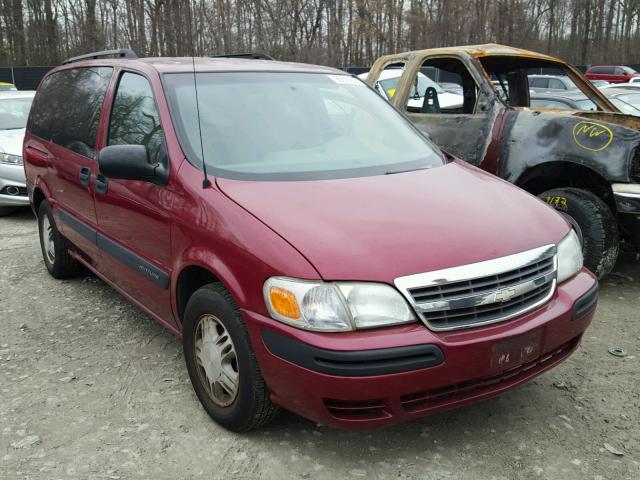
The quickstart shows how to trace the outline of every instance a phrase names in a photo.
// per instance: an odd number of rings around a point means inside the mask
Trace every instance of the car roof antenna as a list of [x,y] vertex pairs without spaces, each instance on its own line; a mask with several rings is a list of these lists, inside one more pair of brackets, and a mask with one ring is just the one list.
[[192,57],[193,78],[195,94],[196,108],[197,117],[198,123],[198,129],[203,171],[204,176],[202,184],[202,188],[205,189],[211,186],[211,182],[209,180],[207,175],[206,164],[204,153],[203,141],[200,117],[199,104],[197,82],[197,77],[195,69],[195,57]]

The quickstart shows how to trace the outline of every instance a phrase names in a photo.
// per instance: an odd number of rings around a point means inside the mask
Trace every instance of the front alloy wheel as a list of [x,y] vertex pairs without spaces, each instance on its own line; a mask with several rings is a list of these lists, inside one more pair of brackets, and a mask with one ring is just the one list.
[[212,401],[221,407],[227,407],[233,403],[238,393],[239,373],[235,347],[231,338],[225,327],[214,315],[206,314],[199,318],[195,332],[194,345],[195,360],[199,377],[208,395]]
[[279,408],[271,402],[270,393],[265,383],[256,359],[242,313],[229,292],[219,283],[211,283],[200,288],[191,295],[185,308],[182,333],[185,363],[195,392],[200,402],[209,415],[222,426],[232,431],[241,432],[257,428],[267,423],[278,413]]

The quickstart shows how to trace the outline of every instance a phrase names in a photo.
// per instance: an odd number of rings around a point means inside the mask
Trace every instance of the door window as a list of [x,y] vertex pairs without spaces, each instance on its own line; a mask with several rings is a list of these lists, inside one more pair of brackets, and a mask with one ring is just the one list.
[[404,71],[405,65],[404,61],[387,65],[381,73],[375,86],[376,90],[384,96],[387,100],[392,101],[396,91],[396,88]]
[[406,107],[407,111],[428,114],[473,114],[475,110],[479,91],[470,73],[461,61],[455,58],[433,58],[425,60],[414,80]]
[[566,88],[563,82],[558,79],[553,78],[549,78],[549,88],[552,89],[557,89],[562,90],[566,89]]
[[529,77],[529,86],[533,88],[547,88],[549,85],[549,81],[547,78],[533,77]]
[[533,88],[547,88],[548,86],[548,79],[539,77],[530,77],[529,80],[529,86]]
[[108,145],[144,145],[147,149],[148,161],[152,164],[166,162],[166,150],[164,144],[164,136],[161,125],[160,116],[157,109],[152,88],[147,79],[143,75],[125,72],[120,79],[113,105],[109,124]]
[[47,77],[39,88],[33,103],[27,128],[33,134],[90,158],[94,158],[97,130],[105,93],[112,74],[112,67],[94,67],[92,68],[78,68],[57,72]]

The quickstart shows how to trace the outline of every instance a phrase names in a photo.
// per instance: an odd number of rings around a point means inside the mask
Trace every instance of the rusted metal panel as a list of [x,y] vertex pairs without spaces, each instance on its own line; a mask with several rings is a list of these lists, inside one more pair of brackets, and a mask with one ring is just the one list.
[[499,176],[515,184],[528,169],[549,162],[566,162],[578,164],[591,169],[610,182],[629,182],[629,165],[632,150],[640,144],[640,132],[612,124],[598,121],[597,116],[584,116],[577,112],[573,114],[525,109],[515,109],[509,114],[512,118],[503,131],[503,149]]
[[[392,101],[395,106],[404,111],[413,80],[426,60],[441,57],[455,58],[463,63],[478,86],[479,94],[474,114],[429,114],[409,113],[407,117],[444,149],[457,156],[515,183],[531,168],[549,162],[565,162],[577,164],[591,169],[609,182],[629,182],[629,163],[634,149],[640,145],[640,119],[622,114],[574,68],[557,58],[517,48],[495,44],[449,47],[419,50],[380,57],[374,64],[366,81],[373,87],[382,70],[392,63],[404,63],[405,67]],[[601,110],[596,112],[547,110],[534,108],[516,108],[506,105],[499,97],[489,75],[483,67],[481,59],[491,57],[508,57],[510,62],[522,57],[556,63],[567,70],[571,79]]]

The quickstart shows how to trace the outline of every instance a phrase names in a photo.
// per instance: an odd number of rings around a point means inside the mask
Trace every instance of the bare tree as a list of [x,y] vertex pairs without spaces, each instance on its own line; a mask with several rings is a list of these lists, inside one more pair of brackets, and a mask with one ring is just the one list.
[[0,62],[4,64],[55,64],[63,57],[98,49],[130,47],[140,55],[197,55],[252,50],[265,51],[280,59],[324,63],[336,66],[368,65],[376,56],[402,50],[471,43],[499,42],[556,55],[575,63],[640,63],[640,53],[634,48],[640,36],[640,0],[0,0]]

